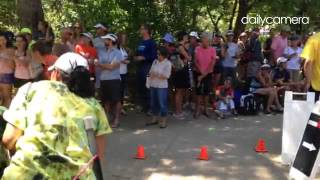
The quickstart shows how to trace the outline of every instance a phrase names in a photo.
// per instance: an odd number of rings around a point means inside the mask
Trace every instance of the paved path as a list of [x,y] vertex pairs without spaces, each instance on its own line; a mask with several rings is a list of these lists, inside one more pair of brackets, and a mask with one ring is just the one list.
[[[104,173],[107,180],[187,180],[215,179],[222,180],[242,179],[244,180],[253,179],[267,179],[278,180],[287,179],[289,168],[281,165],[279,156],[281,151],[281,139],[282,115],[267,116],[263,115],[248,117],[240,116],[236,119],[232,118],[221,120],[208,119],[202,116],[199,120],[192,120],[192,115],[188,116],[190,120],[176,120],[171,117],[168,128],[164,129],[160,129],[157,127],[144,128],[144,123],[146,116],[138,113],[130,112],[123,120],[119,129],[114,131],[114,133],[108,137],[107,158],[107,165],[104,169]],[[269,152],[265,154],[255,154],[254,149],[256,143],[259,138],[264,138]],[[208,161],[200,161],[196,159],[201,145],[208,146],[211,159]],[[144,145],[148,158],[145,160],[137,160],[133,159],[138,144]]]

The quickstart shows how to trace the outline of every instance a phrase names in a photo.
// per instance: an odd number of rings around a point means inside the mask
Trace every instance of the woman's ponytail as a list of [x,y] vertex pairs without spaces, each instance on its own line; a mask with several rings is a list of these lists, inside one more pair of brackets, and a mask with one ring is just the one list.
[[68,79],[67,83],[66,83],[70,91],[81,97],[86,98],[94,97],[94,85],[91,81],[90,78],[90,74],[88,70],[84,67],[83,66],[79,66],[74,69],[74,70],[70,75]]

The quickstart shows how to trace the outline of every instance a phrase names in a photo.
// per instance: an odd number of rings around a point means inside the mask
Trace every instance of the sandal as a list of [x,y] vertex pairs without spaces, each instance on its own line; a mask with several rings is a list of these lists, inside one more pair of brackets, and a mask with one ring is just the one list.
[[167,127],[167,122],[164,120],[160,121],[159,124],[161,126],[158,126],[162,129]]
[[224,119],[225,118],[223,112],[222,112],[218,110],[213,111],[215,112],[218,117],[218,119]]
[[110,126],[113,128],[119,128],[120,127],[120,123],[118,122],[116,123],[114,123]]

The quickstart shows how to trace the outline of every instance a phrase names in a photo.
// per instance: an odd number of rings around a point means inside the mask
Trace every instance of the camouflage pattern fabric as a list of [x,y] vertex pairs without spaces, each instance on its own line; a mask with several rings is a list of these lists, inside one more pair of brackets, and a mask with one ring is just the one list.
[[[12,158],[10,164],[4,171],[3,180],[20,179],[52,179],[59,180],[70,179],[77,174],[80,168],[92,158],[88,144],[88,140],[84,126],[83,118],[87,116],[91,116],[95,117],[94,128],[97,136],[111,133],[111,129],[109,125],[103,109],[95,99],[83,99],[70,92],[65,84],[53,81],[40,81],[31,85],[27,84],[20,88],[9,109],[5,112],[3,116],[6,121],[25,132],[18,140],[16,144],[16,152]],[[82,179],[95,179],[92,169],[88,169]]]

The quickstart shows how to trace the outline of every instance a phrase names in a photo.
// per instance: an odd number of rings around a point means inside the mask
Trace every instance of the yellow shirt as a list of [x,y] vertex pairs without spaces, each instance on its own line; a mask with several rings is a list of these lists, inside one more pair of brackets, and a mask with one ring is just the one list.
[[[92,157],[88,144],[88,140],[84,126],[83,118],[87,116],[94,116],[94,130],[97,136],[111,133],[111,129],[109,126],[108,121],[103,109],[98,102],[94,98],[87,99],[81,98],[69,91],[66,85],[59,82],[51,81],[41,81],[39,82],[25,85],[21,87],[12,102],[9,109],[3,114],[4,118],[7,122],[24,131],[24,134],[18,140],[16,144],[16,152],[12,158],[10,164],[5,170],[3,180],[20,179],[34,179],[38,178],[49,179],[70,179],[77,174],[80,168],[88,162]],[[90,168],[81,179],[95,179],[93,172]]]
[[311,79],[311,85],[314,90],[319,91],[320,91],[320,33],[317,33],[309,38],[305,46],[301,55],[301,57],[306,59],[306,61],[311,61],[313,64]]

